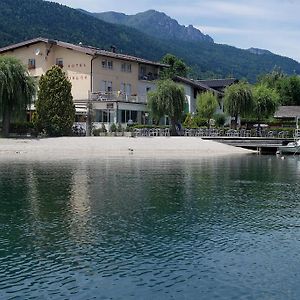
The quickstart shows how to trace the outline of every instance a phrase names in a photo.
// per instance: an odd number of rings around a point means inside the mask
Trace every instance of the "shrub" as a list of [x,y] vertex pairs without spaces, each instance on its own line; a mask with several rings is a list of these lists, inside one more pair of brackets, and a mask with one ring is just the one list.
[[100,132],[102,132],[101,129],[102,128],[96,128],[98,129],[93,129],[92,132],[93,136],[100,136]]
[[122,125],[119,123],[118,122],[117,128],[117,132],[122,132],[123,130]]
[[207,126],[207,121],[206,119],[199,116],[195,116],[194,119],[197,126],[197,127],[206,126]]
[[223,127],[226,121],[225,115],[221,113],[217,114],[214,117],[215,123],[217,127]]
[[33,134],[34,132],[34,126],[32,122],[15,122],[17,123],[12,123],[10,129],[11,133],[14,133],[20,135]]
[[192,128],[197,127],[197,124],[194,117],[189,113],[187,113],[185,119],[183,123],[183,126],[186,128]]
[[116,132],[117,131],[117,127],[115,123],[113,123],[110,127],[110,132]]
[[106,127],[104,123],[101,124],[100,132],[106,133],[107,131]]

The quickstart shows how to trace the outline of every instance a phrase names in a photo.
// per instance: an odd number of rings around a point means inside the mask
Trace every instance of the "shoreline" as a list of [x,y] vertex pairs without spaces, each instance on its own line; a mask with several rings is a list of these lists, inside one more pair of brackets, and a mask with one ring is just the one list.
[[80,159],[84,160],[89,159],[137,157],[140,158],[162,158],[166,159],[171,158],[186,159],[193,158],[235,155],[242,155],[256,153],[255,151],[239,148],[208,140],[203,140],[198,137],[140,137],[134,138],[130,137],[59,137],[55,138],[31,139],[10,139],[0,138],[0,161],[9,159],[18,160],[57,160]]

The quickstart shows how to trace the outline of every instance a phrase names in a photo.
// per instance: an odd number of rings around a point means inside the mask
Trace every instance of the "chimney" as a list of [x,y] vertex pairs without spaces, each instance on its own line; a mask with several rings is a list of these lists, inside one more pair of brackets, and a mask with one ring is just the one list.
[[111,48],[111,52],[116,53],[117,48],[115,47],[117,46],[112,45]]

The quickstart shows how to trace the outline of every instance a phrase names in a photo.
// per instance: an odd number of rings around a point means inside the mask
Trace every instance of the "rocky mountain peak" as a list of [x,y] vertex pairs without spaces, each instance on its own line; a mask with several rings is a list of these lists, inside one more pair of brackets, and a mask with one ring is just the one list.
[[164,13],[152,9],[133,15],[125,15],[122,13],[110,12],[98,13],[93,15],[107,22],[122,24],[128,26],[133,27],[138,30],[148,34],[155,37],[166,40],[180,40],[193,42],[197,41],[213,43],[213,39],[208,35],[203,34],[200,30],[196,28],[192,25],[185,26],[180,24],[174,19],[173,19]]

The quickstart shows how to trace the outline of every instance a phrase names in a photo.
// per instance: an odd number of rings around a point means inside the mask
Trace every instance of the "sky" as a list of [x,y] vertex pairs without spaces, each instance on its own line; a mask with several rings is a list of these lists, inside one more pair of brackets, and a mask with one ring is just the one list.
[[132,0],[128,1],[116,0],[51,0],[75,8],[81,8],[93,12],[115,11],[129,14],[133,14],[151,9],[163,12],[175,19],[182,25],[192,25],[213,38],[216,43],[226,44],[245,49],[252,47],[270,50],[274,53],[292,58],[300,62],[300,0],[208,0],[191,0],[187,1],[177,0]]

